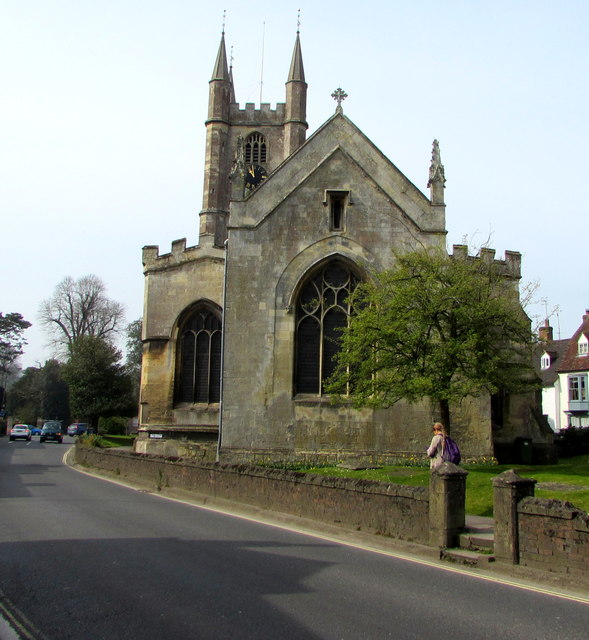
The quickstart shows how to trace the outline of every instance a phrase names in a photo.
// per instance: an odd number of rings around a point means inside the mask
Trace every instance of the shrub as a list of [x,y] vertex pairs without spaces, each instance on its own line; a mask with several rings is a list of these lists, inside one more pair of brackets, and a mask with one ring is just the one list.
[[129,418],[113,416],[115,417],[101,417],[98,421],[98,432],[102,434],[115,435],[126,435],[128,419]]
[[559,456],[564,458],[581,455],[589,454],[589,428],[585,427],[570,427],[561,430],[555,439],[557,446]]
[[111,445],[105,439],[98,435],[94,434],[84,435],[79,437],[78,442],[84,446],[90,447],[105,448],[109,448]]

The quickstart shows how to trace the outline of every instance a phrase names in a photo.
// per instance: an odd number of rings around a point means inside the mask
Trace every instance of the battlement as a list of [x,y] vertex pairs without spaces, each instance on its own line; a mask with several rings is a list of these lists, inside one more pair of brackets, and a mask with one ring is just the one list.
[[504,260],[495,259],[496,249],[486,248],[481,248],[479,256],[469,256],[467,245],[453,245],[453,250],[452,257],[455,258],[475,260],[481,260],[489,263],[493,263],[499,267],[501,273],[507,277],[518,280],[521,279],[521,253],[519,252],[506,250]]
[[144,273],[151,271],[163,270],[171,268],[175,268],[185,263],[197,260],[212,259],[224,259],[224,248],[197,245],[186,247],[186,237],[172,242],[170,252],[159,255],[159,245],[148,245],[143,247],[142,252],[142,261],[144,269]]
[[259,126],[269,125],[270,126],[283,125],[285,120],[286,108],[285,103],[277,103],[275,109],[272,109],[270,103],[262,103],[257,110],[254,103],[246,103],[244,109],[240,109],[239,103],[232,103],[230,106],[230,122],[232,125]]

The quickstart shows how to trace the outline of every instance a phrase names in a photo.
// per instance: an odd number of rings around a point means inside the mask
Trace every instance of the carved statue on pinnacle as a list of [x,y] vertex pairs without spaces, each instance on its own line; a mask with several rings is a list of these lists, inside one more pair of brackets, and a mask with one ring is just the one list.
[[432,186],[435,183],[440,183],[443,187],[446,182],[443,164],[441,162],[439,144],[438,140],[434,140],[432,150],[432,158],[429,173],[428,187]]

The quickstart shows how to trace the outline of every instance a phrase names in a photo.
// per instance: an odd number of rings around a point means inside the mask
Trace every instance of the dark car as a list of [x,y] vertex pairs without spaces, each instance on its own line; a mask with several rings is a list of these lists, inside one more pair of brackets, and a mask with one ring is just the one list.
[[49,441],[55,441],[61,443],[63,442],[63,438],[62,427],[61,423],[56,421],[51,421],[45,423],[42,429],[40,437],[40,442]]
[[67,433],[69,436],[73,436],[85,434],[88,430],[88,423],[71,423],[67,429]]

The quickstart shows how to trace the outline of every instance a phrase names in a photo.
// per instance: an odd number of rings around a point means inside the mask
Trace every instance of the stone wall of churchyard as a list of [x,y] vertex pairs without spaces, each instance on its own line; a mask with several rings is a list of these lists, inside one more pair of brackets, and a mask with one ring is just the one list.
[[538,498],[534,496],[536,480],[521,477],[513,470],[508,470],[493,479],[494,493],[494,511],[495,555],[497,560],[575,577],[586,583],[589,582],[589,515],[568,502],[558,500]]
[[519,564],[550,571],[582,576],[586,579],[589,575],[589,515],[568,502],[558,500],[529,497],[522,500],[518,505]]
[[322,522],[375,533],[417,543],[427,544],[429,534],[429,491],[427,487],[414,487],[345,478],[331,478],[318,475],[238,464],[220,464],[141,454],[113,449],[107,450],[76,445],[75,458],[79,464],[100,468],[125,478],[133,478],[152,485],[154,489],[180,489],[217,499],[229,500],[265,509],[303,517]]
[[[128,450],[104,449],[83,446],[78,443],[74,449],[77,464],[100,469],[121,477],[139,481],[145,486],[158,490],[173,489],[189,491],[199,496],[245,504],[259,508],[306,518],[320,522],[382,535],[439,548],[455,546],[465,525],[465,493],[467,472],[447,462],[431,474],[429,487],[413,487],[347,478],[336,478],[244,464],[217,463],[137,453]],[[568,502],[534,497],[535,480],[520,477],[514,470],[508,470],[493,479],[494,509],[495,557],[499,561],[567,575],[585,584],[589,583],[589,515]]]

